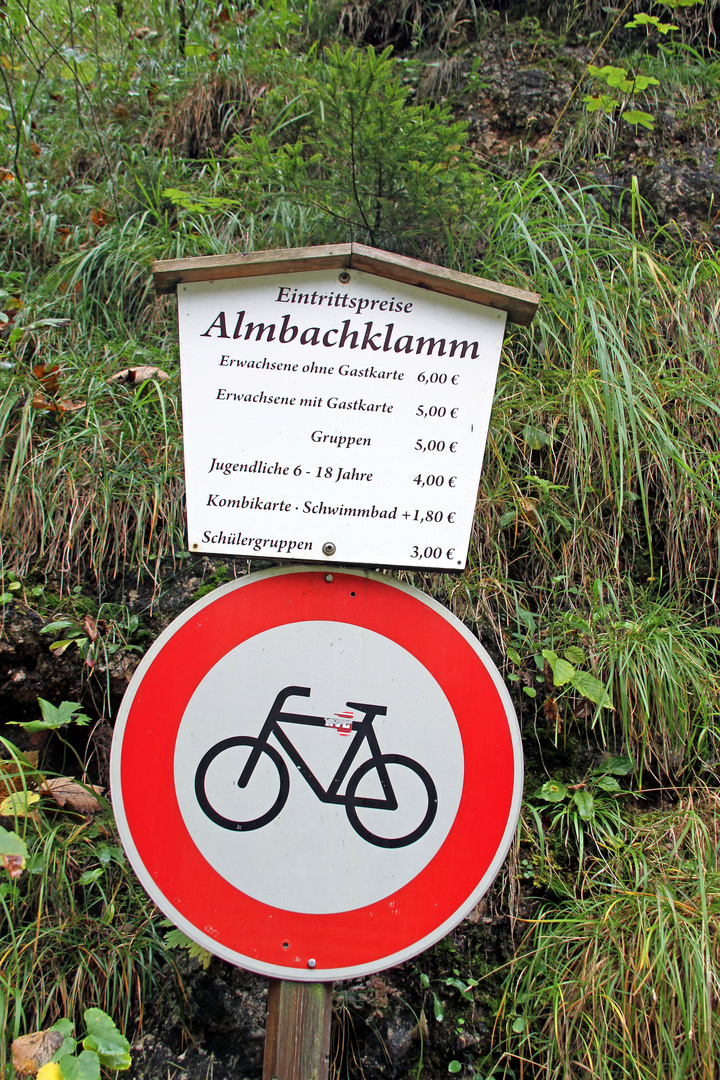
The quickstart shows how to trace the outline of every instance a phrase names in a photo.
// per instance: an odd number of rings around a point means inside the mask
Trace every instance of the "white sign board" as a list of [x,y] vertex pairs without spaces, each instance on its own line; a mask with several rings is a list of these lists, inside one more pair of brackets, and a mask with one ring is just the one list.
[[179,285],[178,296],[189,545],[192,551],[258,557],[458,570],[465,566],[507,312],[359,271],[323,270],[230,280],[190,282]]

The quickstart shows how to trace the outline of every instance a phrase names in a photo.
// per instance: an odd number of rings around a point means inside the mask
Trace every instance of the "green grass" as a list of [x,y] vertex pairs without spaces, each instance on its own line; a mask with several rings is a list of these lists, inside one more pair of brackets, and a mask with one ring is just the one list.
[[636,1080],[707,1080],[714,1075],[720,1040],[714,1014],[714,1001],[720,988],[720,876],[716,862],[718,809],[716,794],[684,795],[681,812],[642,815],[632,822],[635,837],[611,863],[613,877],[603,870],[603,891],[539,909],[514,960],[498,1024],[498,1043],[516,1076],[547,1080],[588,1074],[606,1080],[635,1076]]
[[[30,854],[22,876],[12,881],[4,871],[0,889],[0,1071],[4,1076],[6,1048],[10,1039],[49,1026],[60,1016],[78,1020],[86,1007],[96,1006],[113,1015],[122,1030],[142,1024],[146,1003],[162,993],[179,993],[179,981],[162,939],[163,931],[155,909],[139,886],[120,847],[108,805],[87,819],[67,808],[62,810],[46,795],[30,814],[4,823],[23,837]],[[33,791],[47,777],[10,743],[3,739],[0,784],[21,791]]]

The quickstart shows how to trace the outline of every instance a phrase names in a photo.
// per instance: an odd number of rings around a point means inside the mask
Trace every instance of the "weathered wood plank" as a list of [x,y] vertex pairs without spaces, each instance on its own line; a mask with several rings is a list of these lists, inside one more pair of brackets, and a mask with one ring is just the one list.
[[351,268],[464,299],[487,306],[507,311],[509,321],[529,326],[541,298],[536,294],[418,260],[360,245],[352,244]]
[[263,1080],[327,1080],[329,1067],[332,1002],[332,983],[304,983],[270,979],[268,993]]
[[529,326],[539,303],[539,295],[421,261],[353,243],[314,247],[253,252],[246,255],[213,256],[198,258],[160,261],[153,264],[153,277],[157,293],[172,293],[181,282],[227,279],[337,268],[354,269],[506,311],[510,322]]
[[337,245],[252,252],[244,255],[240,254],[158,261],[152,264],[153,278],[157,294],[172,293],[180,282],[229,279],[323,269],[349,267],[352,244]]

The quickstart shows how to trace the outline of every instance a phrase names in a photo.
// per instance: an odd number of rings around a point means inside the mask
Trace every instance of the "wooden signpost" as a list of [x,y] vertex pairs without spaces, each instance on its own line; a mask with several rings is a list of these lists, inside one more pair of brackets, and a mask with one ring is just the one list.
[[501,678],[475,637],[436,601],[392,578],[341,564],[461,569],[465,561],[506,316],[528,324],[538,297],[349,243],[335,247],[158,264],[154,275],[160,291],[178,290],[190,549],[304,563],[242,577],[191,606],[156,641],[131,681],[116,726],[111,765],[113,803],[123,844],[144,887],[174,923],[215,955],[270,977],[264,1080],[323,1080],[327,1076],[332,980],[369,974],[410,958],[447,934],[477,903],[502,865],[518,820],[522,785],[522,754],[517,720]]

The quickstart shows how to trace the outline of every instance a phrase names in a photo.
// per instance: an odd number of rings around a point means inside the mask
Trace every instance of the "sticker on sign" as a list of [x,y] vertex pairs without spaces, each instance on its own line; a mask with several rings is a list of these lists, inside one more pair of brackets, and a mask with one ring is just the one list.
[[481,646],[461,623],[422,593],[374,573],[297,568],[247,576],[195,604],[168,628],[143,661],[128,690],[117,723],[111,762],[112,796],[120,834],[134,869],[159,907],[192,938],[226,960],[273,977],[328,980],[370,973],[409,958],[443,936],[476,904],[498,871],[513,835],[519,811],[522,771],[520,738],[509,695]]
[[358,271],[346,273],[342,284],[335,271],[324,270],[229,280],[191,282],[178,286],[178,300],[189,543],[191,550],[297,560],[458,569],[465,564],[507,312]]

